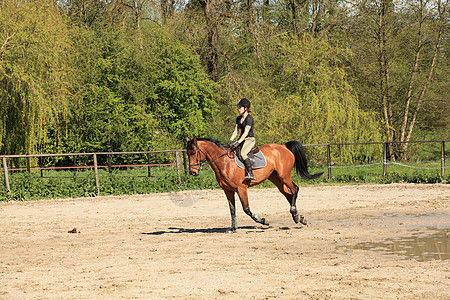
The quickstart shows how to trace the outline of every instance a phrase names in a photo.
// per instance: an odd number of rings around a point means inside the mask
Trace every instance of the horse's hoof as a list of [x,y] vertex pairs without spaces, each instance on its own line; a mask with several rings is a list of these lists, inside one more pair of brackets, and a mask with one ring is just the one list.
[[231,228],[227,230],[226,233],[231,234],[236,233],[236,229],[232,228]]
[[261,218],[261,224],[265,225],[269,225],[269,223],[265,218]]
[[302,224],[307,226],[308,224],[307,225],[307,220],[302,216],[300,216],[299,222]]

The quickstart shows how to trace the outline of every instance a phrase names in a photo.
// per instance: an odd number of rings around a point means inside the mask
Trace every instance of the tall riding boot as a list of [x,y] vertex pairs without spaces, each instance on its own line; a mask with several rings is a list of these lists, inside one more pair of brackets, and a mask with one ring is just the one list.
[[255,178],[252,171],[252,166],[249,158],[248,158],[244,160],[245,169],[246,173],[245,175],[245,179],[250,180],[255,180]]

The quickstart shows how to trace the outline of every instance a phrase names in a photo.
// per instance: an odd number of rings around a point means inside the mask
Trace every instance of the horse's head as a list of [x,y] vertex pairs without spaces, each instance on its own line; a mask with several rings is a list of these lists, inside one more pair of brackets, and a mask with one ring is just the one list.
[[195,135],[191,141],[187,136],[185,140],[187,144],[187,153],[189,160],[189,173],[194,176],[198,176],[202,163],[206,158],[206,154],[198,147],[197,138]]

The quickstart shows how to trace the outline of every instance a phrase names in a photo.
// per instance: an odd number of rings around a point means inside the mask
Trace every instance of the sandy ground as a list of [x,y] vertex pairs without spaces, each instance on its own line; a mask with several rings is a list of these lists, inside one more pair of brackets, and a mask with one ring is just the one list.
[[[450,185],[439,184],[433,185],[394,184],[378,185],[301,187],[298,209],[309,221],[309,227],[293,224],[287,202],[276,189],[250,189],[249,194],[251,207],[254,213],[267,218],[271,226],[256,224],[238,207],[238,232],[233,234],[225,233],[230,224],[228,204],[222,191],[215,190],[129,196],[0,203],[0,299],[273,299],[450,299],[450,261],[449,257],[450,205]],[[398,245],[404,240],[420,242],[422,237],[440,247],[441,251],[427,250],[420,254],[420,245],[407,246],[417,252],[409,253]],[[429,238],[438,233],[445,234],[438,242]]]

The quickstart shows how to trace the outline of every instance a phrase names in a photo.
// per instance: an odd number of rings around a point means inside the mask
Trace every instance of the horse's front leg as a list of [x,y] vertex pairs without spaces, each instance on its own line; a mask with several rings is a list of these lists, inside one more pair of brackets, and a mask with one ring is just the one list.
[[229,191],[225,190],[225,192],[228,202],[230,210],[231,220],[231,227],[229,231],[230,232],[236,232],[237,228],[236,212],[235,201],[235,195],[234,191]]
[[264,219],[266,218],[261,218],[255,214],[251,212],[249,205],[248,198],[247,187],[243,187],[243,188],[238,189],[238,193],[244,212],[252,218],[255,222],[265,225],[269,225],[269,223]]

